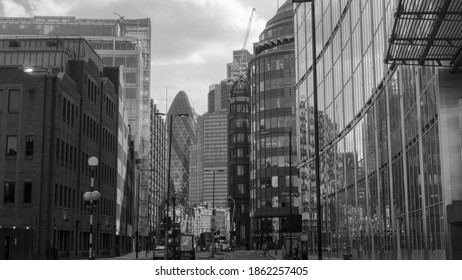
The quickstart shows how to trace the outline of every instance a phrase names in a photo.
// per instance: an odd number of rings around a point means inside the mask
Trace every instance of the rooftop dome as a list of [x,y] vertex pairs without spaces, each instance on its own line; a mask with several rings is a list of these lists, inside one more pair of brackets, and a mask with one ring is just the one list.
[[292,17],[293,17],[294,13],[293,5],[291,1],[292,0],[287,0],[277,11],[275,15],[267,22],[266,27],[268,27],[278,21],[285,18]]
[[180,114],[190,114],[188,115],[193,116],[195,115],[195,111],[190,100],[188,96],[184,91],[180,91],[175,97],[173,100],[171,105],[168,111],[168,115],[170,115],[173,113]]

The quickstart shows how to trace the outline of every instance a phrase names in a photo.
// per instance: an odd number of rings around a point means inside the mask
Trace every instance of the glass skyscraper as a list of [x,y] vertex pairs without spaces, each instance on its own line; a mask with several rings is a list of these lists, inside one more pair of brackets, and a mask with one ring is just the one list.
[[[190,165],[190,153],[191,147],[197,143],[196,128],[197,123],[196,121],[197,115],[188,96],[184,91],[180,91],[173,100],[168,112],[167,119],[168,131],[172,126],[172,139],[169,139],[171,146],[171,153],[170,180],[171,196],[176,198],[176,204],[185,206],[189,203]],[[180,114],[186,114],[189,116],[180,116]],[[170,125],[171,120],[174,122]]]
[[[299,194],[297,175],[297,165],[295,127],[295,65],[293,33],[294,29],[293,21],[294,17],[293,5],[288,0],[268,22],[265,29],[260,36],[260,41],[254,45],[255,56],[249,61],[251,97],[251,146],[250,165],[250,208],[251,230],[251,245],[258,248],[264,243],[274,244],[279,247],[283,245],[284,237],[291,235],[297,237],[301,230],[301,216],[298,210]],[[242,175],[249,171],[243,168],[237,170],[237,175]]]
[[384,56],[393,25],[396,1],[346,0],[315,1],[317,84],[313,86],[312,31],[311,3],[295,5],[296,11],[295,19],[297,112],[298,116],[297,129],[300,160],[299,168],[302,190],[303,233],[308,235],[308,249],[313,252],[317,251],[316,204],[316,190],[314,168],[314,110],[313,87],[317,87],[318,99],[321,187],[322,227],[320,231],[324,256],[340,256],[350,252],[355,259],[445,259],[460,258],[460,249],[456,240],[461,237],[460,219],[454,214],[462,197],[459,187],[461,183],[460,111],[458,101],[462,96],[459,89],[462,85],[461,73],[449,73],[447,68],[384,64]]

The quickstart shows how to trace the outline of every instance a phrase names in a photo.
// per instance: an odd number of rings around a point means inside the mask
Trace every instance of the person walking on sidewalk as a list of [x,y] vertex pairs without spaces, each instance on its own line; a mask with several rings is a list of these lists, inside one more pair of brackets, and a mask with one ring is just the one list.
[[262,245],[263,255],[265,255],[267,254],[267,243],[265,243]]

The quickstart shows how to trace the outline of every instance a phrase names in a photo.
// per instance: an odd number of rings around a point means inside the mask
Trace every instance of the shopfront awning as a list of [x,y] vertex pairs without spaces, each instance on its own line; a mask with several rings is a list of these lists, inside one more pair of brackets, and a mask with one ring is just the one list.
[[389,39],[388,49],[385,55],[385,63],[425,65],[436,64],[456,68],[460,66],[462,62],[462,1],[458,0],[396,0],[397,4],[393,26]]

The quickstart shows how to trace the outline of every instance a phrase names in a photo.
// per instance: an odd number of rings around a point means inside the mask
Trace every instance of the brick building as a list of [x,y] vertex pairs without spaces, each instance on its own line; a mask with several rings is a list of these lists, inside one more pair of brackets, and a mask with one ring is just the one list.
[[117,152],[118,114],[119,91],[123,89],[117,77],[118,68],[105,68],[101,59],[84,39],[61,39],[45,38],[11,39],[0,39],[0,184],[3,189],[0,193],[0,240],[6,250],[0,250],[0,259],[22,259],[85,258],[88,254],[89,232],[89,211],[82,199],[83,193],[90,189],[90,172],[87,160],[91,155],[100,159],[95,174],[95,188],[103,196],[94,211],[94,245],[96,257],[115,255],[115,223],[117,190],[116,186],[118,157]]

